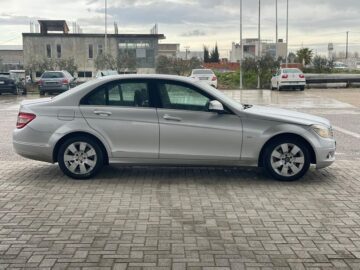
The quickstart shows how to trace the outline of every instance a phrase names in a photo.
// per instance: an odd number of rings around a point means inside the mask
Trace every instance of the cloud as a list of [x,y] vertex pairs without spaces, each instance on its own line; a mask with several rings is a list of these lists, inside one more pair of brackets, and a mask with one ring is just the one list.
[[207,34],[203,31],[197,29],[195,30],[194,30],[187,32],[181,34],[181,36],[185,37],[204,36]]

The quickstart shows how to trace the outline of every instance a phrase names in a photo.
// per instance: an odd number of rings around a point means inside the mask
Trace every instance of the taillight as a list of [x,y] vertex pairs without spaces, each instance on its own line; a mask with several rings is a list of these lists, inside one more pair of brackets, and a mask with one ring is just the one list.
[[301,78],[305,78],[304,74],[299,74],[300,79]]
[[29,113],[19,112],[16,125],[17,128],[20,129],[24,127],[34,119],[36,118],[36,115],[31,113]]
[[39,80],[38,83],[39,85],[43,85],[44,81],[43,80]]
[[62,79],[61,83],[62,81],[62,84],[68,84],[70,82],[66,79]]
[[217,79],[216,75],[215,77],[214,75],[212,78],[212,81],[216,81]]
[[283,74],[282,77],[283,79],[287,79],[288,78],[288,74]]

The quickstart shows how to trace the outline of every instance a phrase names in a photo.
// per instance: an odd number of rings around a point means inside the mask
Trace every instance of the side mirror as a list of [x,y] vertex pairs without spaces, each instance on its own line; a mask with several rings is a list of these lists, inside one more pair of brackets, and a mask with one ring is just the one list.
[[222,113],[224,112],[224,108],[222,104],[218,101],[216,100],[212,100],[211,102],[210,100],[209,107],[209,111],[213,112]]

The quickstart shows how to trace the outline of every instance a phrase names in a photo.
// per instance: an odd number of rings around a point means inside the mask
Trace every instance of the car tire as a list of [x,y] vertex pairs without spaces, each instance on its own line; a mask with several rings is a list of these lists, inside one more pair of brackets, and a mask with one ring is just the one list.
[[45,92],[44,91],[40,91],[40,96],[44,96],[45,94]]
[[104,154],[101,148],[97,142],[93,139],[89,137],[85,136],[76,136],[65,141],[61,145],[58,152],[58,163],[60,168],[64,174],[74,179],[80,179],[78,180],[88,179],[94,176],[102,169],[104,162]]
[[280,138],[270,142],[265,149],[263,158],[263,162],[265,170],[272,178],[282,181],[294,181],[299,179],[304,176],[309,169],[310,165],[310,155],[308,147],[301,139],[293,138],[286,139],[284,138]]
[[300,86],[300,91],[304,91],[305,90],[305,86]]

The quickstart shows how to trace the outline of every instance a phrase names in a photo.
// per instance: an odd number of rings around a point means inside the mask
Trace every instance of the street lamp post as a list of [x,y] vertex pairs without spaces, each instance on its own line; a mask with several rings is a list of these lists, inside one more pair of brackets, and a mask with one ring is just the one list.
[[240,0],[240,57],[239,61],[240,73],[240,89],[243,89],[243,75],[242,71],[243,53],[243,47],[242,30],[242,0]]
[[278,0],[276,0],[275,7],[276,5],[275,9],[276,7],[276,15],[275,13],[276,17],[276,38],[275,43],[276,49],[275,47],[276,51],[276,59],[278,59]]
[[287,0],[287,9],[286,13],[287,11],[286,20],[286,69],[288,66],[288,47],[289,45],[288,34],[289,16],[289,0]]
[[[261,0],[259,0],[258,11],[258,54],[258,60],[259,60],[260,60],[261,56],[261,48],[260,50],[261,42],[260,26],[261,20]],[[260,70],[259,61],[258,61],[258,79],[257,89],[260,89]]]
[[105,48],[104,52],[105,50],[105,56],[107,53],[107,0],[105,0]]

